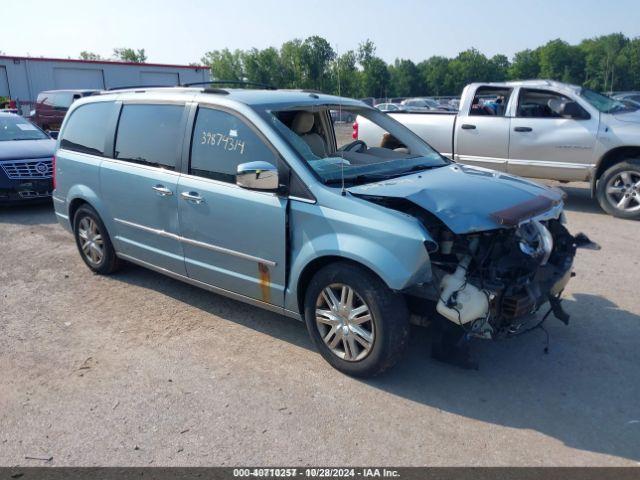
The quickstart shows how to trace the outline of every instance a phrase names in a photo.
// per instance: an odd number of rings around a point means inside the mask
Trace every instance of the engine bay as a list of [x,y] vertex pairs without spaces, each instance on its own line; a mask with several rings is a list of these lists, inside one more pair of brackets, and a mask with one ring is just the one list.
[[424,316],[427,322],[445,319],[471,336],[489,339],[496,339],[517,335],[530,327],[542,306],[549,302],[551,311],[564,322],[568,323],[568,316],[560,306],[560,295],[572,275],[572,266],[577,247],[576,237],[572,236],[564,225],[564,216],[537,216],[503,228],[465,234],[455,234],[433,214],[405,199],[370,197],[369,200],[413,216],[424,225],[434,241],[424,243],[431,260],[432,279],[430,283],[413,287],[407,292],[414,314]]

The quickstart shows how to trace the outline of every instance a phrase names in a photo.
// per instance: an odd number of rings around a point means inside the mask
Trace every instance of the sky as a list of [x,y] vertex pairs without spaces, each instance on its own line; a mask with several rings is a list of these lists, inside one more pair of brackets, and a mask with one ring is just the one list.
[[417,62],[434,55],[452,56],[472,46],[489,56],[502,52],[510,57],[519,50],[536,47],[558,37],[574,44],[585,38],[617,32],[633,37],[640,36],[640,0],[475,0],[301,0],[147,0],[59,0],[53,9],[50,0],[2,0],[3,23],[0,33],[0,50],[7,55],[24,55],[67,58],[77,58],[81,50],[88,50],[109,58],[116,47],[144,48],[150,62],[185,64],[199,61],[206,51],[225,48],[236,49],[279,47],[284,41],[316,35],[326,38],[339,53],[357,48],[358,44],[369,37],[376,44],[378,55],[388,62],[398,58],[408,58]]

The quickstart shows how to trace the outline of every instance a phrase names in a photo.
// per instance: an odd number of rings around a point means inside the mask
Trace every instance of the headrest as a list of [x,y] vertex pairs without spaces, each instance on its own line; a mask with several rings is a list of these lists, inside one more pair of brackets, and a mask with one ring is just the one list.
[[300,135],[307,134],[313,128],[314,122],[314,115],[309,112],[298,112],[294,118],[292,125],[292,130],[296,133]]
[[547,104],[548,106],[554,113],[561,114],[562,111],[564,107],[564,103],[565,103],[562,99],[556,98],[552,98],[548,100]]

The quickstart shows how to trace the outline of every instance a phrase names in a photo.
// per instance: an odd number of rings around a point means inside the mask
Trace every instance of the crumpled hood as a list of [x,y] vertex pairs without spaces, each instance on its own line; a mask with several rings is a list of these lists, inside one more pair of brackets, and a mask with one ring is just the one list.
[[7,160],[26,159],[52,157],[54,153],[56,145],[56,141],[52,139],[42,139],[40,140],[1,141],[0,142],[0,160]]
[[389,180],[351,187],[348,191],[357,196],[369,196],[407,199],[435,215],[456,234],[461,234],[494,229],[541,214],[562,203],[563,193],[559,190],[544,186],[521,178],[487,169],[459,164],[454,164]]

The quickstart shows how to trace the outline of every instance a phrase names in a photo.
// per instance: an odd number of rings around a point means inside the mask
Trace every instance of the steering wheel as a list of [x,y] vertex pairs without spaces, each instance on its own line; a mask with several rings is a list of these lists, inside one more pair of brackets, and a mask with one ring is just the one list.
[[349,143],[342,146],[342,147],[338,149],[338,151],[349,152],[359,152],[365,150],[368,148],[365,142],[361,140],[356,140],[354,141]]

